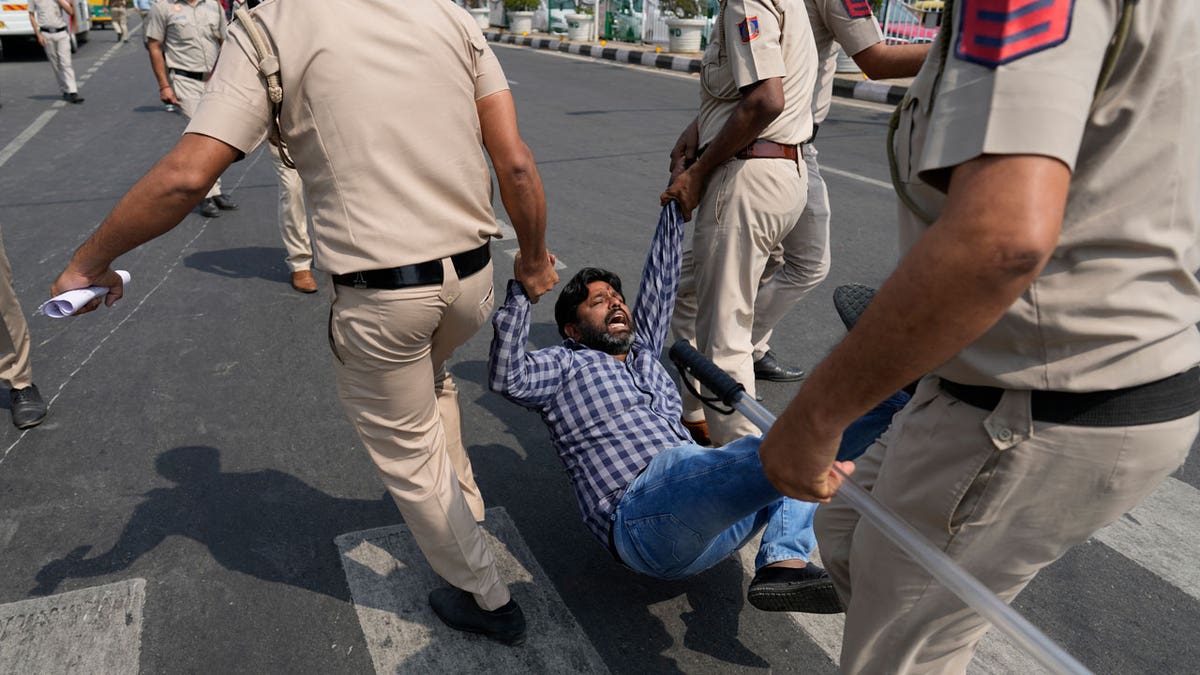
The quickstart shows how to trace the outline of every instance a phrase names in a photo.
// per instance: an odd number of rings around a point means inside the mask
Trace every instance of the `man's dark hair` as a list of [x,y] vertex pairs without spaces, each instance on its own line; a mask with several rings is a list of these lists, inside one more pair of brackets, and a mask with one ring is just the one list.
[[562,337],[566,338],[565,328],[567,324],[578,322],[578,306],[588,298],[589,294],[588,285],[593,282],[600,281],[607,283],[624,298],[620,278],[615,274],[606,270],[592,267],[586,267],[577,272],[566,285],[560,293],[555,303],[555,317],[559,333]]

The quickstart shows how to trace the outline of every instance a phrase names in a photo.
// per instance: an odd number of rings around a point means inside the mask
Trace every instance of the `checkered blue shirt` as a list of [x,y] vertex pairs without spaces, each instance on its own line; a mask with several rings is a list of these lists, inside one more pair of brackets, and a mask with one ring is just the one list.
[[633,312],[636,332],[634,342],[625,362],[569,339],[560,345],[532,351],[526,348],[530,326],[530,301],[520,283],[509,280],[506,300],[493,318],[495,332],[489,359],[490,387],[510,400],[540,413],[550,430],[553,443],[574,486],[579,506],[587,527],[607,548],[611,514],[626,488],[658,452],[692,442],[681,422],[681,403],[677,388],[659,359],[674,306],[679,277],[683,231],[681,220],[673,203],[662,213],[643,272],[639,293]]

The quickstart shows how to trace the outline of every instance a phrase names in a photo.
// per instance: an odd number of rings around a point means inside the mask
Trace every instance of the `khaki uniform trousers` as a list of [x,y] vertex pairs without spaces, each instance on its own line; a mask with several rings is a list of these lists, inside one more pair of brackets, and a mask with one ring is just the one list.
[[[204,81],[197,80],[181,75],[168,73],[169,82],[180,104],[180,110],[185,117],[190,120],[196,111],[204,93],[206,85]],[[205,197],[210,198],[221,193],[221,185],[219,176]]]
[[[677,337],[693,341],[699,351],[746,387],[748,395],[755,395],[753,364],[754,341],[752,331],[759,286],[772,251],[779,247],[797,223],[806,205],[806,165],[783,159],[752,159],[727,161],[712,172],[697,212],[691,250],[683,257],[678,297],[672,323]],[[716,445],[723,445],[747,435],[758,435],[762,432],[741,414],[721,415],[705,409],[710,437]],[[686,391],[682,392],[685,415],[702,407]]]
[[77,93],[77,87],[70,48],[69,29],[53,33],[41,32],[44,40],[44,50],[48,60],[54,72],[61,93]]
[[[1135,506],[1183,462],[1200,428],[1200,414],[1160,424],[1108,428],[1069,426],[1032,421],[1029,391],[1007,390],[994,411],[975,408],[940,390],[937,377],[928,376],[888,431],[857,462],[853,478],[1008,603],[1045,567]],[[839,497],[816,511],[816,531],[824,562],[848,608],[840,666],[847,673],[963,673],[989,624],[936,582]]]
[[510,596],[477,522],[484,518],[484,508],[461,437],[457,389],[445,366],[448,357],[489,319],[493,304],[492,265],[460,281],[449,259],[442,260],[446,280],[440,285],[391,290],[363,289],[331,284],[334,294],[329,327],[339,396],[344,410],[370,454],[379,473],[431,567],[451,585],[472,593],[480,606],[491,611],[508,603]]
[[110,16],[112,20],[112,26],[117,35],[119,41],[128,42],[127,12],[127,8],[110,8]]
[[279,183],[278,198],[278,217],[281,237],[287,253],[286,262],[290,271],[295,272],[310,269],[312,264],[312,248],[309,236],[302,180],[297,171],[286,166],[282,161],[278,150],[275,146],[268,143]]
[[796,225],[773,253],[765,271],[755,304],[752,337],[754,344],[754,360],[761,359],[768,350],[773,331],[780,320],[827,277],[831,264],[830,241],[830,210],[828,192],[817,161],[818,152],[811,143],[800,146],[807,171],[807,198],[804,210]]
[[4,331],[0,331],[0,379],[8,383],[11,388],[22,389],[33,384],[30,356],[30,338],[25,318],[12,284],[12,271],[5,252],[2,239],[0,239],[0,318],[3,322]]

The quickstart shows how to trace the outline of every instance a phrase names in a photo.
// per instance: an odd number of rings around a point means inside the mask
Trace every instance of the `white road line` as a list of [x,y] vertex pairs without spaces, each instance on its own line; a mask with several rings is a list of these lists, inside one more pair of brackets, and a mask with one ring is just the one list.
[[6,146],[0,152],[0,168],[44,127],[57,113],[57,109],[51,109],[42,113],[24,130]]
[[[44,127],[65,104],[65,101],[56,101],[49,110],[44,112],[39,116],[15,138],[6,145],[0,152],[0,168]],[[102,61],[107,59],[121,43],[117,43],[102,55],[94,67],[98,67]],[[81,77],[79,83],[86,81],[87,76]]]
[[[516,255],[520,248],[504,249],[503,251],[504,253],[515,260]],[[555,258],[555,270],[563,270],[567,269],[567,265],[564,264],[561,259]]]
[[139,578],[56,595],[0,605],[0,660],[6,673],[60,673],[81,671],[133,675],[138,673],[146,580]]
[[[176,259],[164,273],[158,283],[145,294],[128,314],[123,317],[93,348],[78,366],[62,381],[52,397],[47,401],[47,405],[52,411],[55,402],[67,387],[107,341],[138,312],[151,296],[161,287],[183,260],[184,254],[197,239],[203,235],[212,219],[205,218],[197,232],[181,249]],[[260,150],[247,165],[232,189],[237,189],[265,152]],[[0,465],[2,465],[12,451],[35,427],[23,430],[13,443],[0,456]],[[84,319],[66,319],[70,320],[86,320]]]
[[1174,478],[1168,478],[1160,487],[1132,511],[1096,534],[1094,538],[1162,578],[1195,599],[1200,599],[1200,538],[1196,533],[1200,518],[1200,490]]
[[827,173],[854,180],[876,187],[891,191],[893,190],[893,184],[848,171],[830,167],[823,164],[820,167],[822,174]]
[[528,643],[516,649],[501,648],[483,638],[460,633],[442,624],[434,615],[426,599],[430,590],[447,585],[429,568],[407,526],[403,525],[349,533],[335,538],[353,605],[376,673],[489,673],[505,675],[535,672],[593,674],[607,673],[608,669],[523,540],[504,508],[489,508],[482,524],[488,549],[494,554],[500,575],[523,610],[528,623]]

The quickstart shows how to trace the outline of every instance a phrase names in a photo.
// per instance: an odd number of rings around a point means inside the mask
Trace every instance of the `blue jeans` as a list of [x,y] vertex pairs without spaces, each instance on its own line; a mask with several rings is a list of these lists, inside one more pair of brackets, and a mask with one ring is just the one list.
[[749,435],[717,449],[690,444],[673,448],[656,455],[643,471],[628,487],[614,512],[613,541],[622,561],[637,572],[667,580],[687,578],[715,565],[750,540],[761,529],[766,527],[755,567],[780,560],[807,557],[816,546],[811,524],[816,505],[784,498],[766,479],[757,451],[761,438]]
[[890,426],[893,416],[906,405],[911,397],[906,391],[899,391],[854,422],[844,431],[837,457],[838,461],[851,461],[862,455]]
[[[675,447],[656,455],[638,477],[629,485],[613,513],[613,542],[623,563],[639,573],[668,581],[685,578],[707,570],[743,546],[762,529],[764,533],[755,562],[756,569],[775,562],[791,559],[808,560],[816,545],[812,519],[818,505],[783,497],[765,477],[757,451],[762,437],[748,436],[716,449],[691,444]],[[908,401],[908,395],[900,391],[851,425],[844,434],[837,458],[849,460],[862,454],[889,426],[892,417]]]

